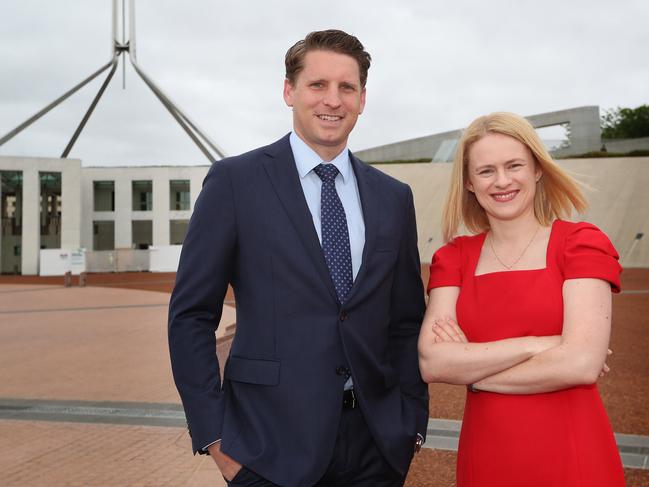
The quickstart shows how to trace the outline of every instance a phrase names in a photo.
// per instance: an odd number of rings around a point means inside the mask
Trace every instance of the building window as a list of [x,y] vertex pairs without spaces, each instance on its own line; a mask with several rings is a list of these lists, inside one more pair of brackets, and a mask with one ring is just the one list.
[[23,174],[19,171],[0,171],[0,214],[1,218],[0,235],[0,271],[4,274],[20,274],[22,267],[21,259],[22,231],[23,189]]
[[94,211],[114,211],[115,206],[114,189],[114,181],[93,181],[94,201]]
[[152,211],[152,180],[143,180],[141,181],[132,181],[132,211]]
[[190,180],[170,180],[170,210],[176,211],[190,210]]
[[135,249],[148,249],[152,244],[152,220],[134,220],[132,223],[132,247]]
[[114,221],[93,221],[93,250],[97,251],[110,250],[114,250],[115,246],[114,241]]
[[189,220],[170,220],[170,245],[181,245],[183,242],[188,228]]
[[62,205],[61,184],[61,172],[39,172],[40,184],[40,248],[60,248],[61,244],[61,209]]

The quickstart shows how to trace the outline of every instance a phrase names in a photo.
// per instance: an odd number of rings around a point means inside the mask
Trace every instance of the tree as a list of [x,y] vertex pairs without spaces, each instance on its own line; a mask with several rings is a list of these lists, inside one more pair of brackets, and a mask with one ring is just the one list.
[[613,109],[606,110],[601,117],[602,138],[609,139],[619,139],[645,137],[649,136],[649,105],[642,105],[634,109],[617,107]]

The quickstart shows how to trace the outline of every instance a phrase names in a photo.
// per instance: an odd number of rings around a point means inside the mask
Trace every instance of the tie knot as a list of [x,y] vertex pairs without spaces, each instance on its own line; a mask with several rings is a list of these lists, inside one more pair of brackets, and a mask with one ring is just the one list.
[[338,168],[333,164],[330,163],[326,164],[322,163],[314,168],[314,172],[318,175],[323,182],[329,182],[334,181],[336,177],[339,173]]

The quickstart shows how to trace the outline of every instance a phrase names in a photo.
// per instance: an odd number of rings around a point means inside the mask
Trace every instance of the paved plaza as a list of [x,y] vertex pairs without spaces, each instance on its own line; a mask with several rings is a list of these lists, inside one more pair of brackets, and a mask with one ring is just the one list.
[[[102,286],[64,288],[58,280],[1,279],[0,284],[0,486],[214,486],[225,485],[210,457],[192,455],[179,398],[172,380],[167,345],[166,318],[169,295],[160,276],[132,274],[126,290],[117,275]],[[629,396],[629,376],[644,374],[647,364],[636,366],[635,351],[629,354],[624,340],[614,334],[613,343],[617,348],[612,372],[601,387],[615,430],[626,434],[619,442],[627,460],[645,465],[649,454],[646,379]],[[407,483],[408,487],[453,485],[457,432],[464,392],[458,386],[431,385],[431,416],[446,419],[430,421],[428,447],[414,461]],[[642,291],[643,282],[641,278],[622,299],[648,313],[649,294]],[[649,486],[649,469],[626,469],[628,485]],[[620,322],[618,328],[631,336],[634,344],[646,350],[646,317],[643,332],[636,337],[634,327]],[[233,307],[226,305],[221,322],[224,329],[236,321]],[[222,337],[216,351],[223,360],[229,351],[229,339]],[[145,279],[155,291],[136,289],[137,279]],[[628,311],[616,311],[623,320],[635,322]]]
[[[172,426],[155,426],[146,420],[146,405],[161,404],[180,406],[171,375],[166,334],[166,317],[169,293],[97,287],[71,288],[56,286],[2,284],[0,290],[0,409],[6,412],[0,422],[0,486],[212,486],[225,485],[210,457],[192,455],[189,438],[183,423]],[[63,404],[69,408],[96,408],[96,415],[46,414],[32,413],[30,419],[11,419],[7,411],[23,410],[31,403],[50,407]],[[117,404],[136,411],[130,422],[105,412],[115,408]],[[226,306],[223,320],[227,325],[234,321],[234,309]]]

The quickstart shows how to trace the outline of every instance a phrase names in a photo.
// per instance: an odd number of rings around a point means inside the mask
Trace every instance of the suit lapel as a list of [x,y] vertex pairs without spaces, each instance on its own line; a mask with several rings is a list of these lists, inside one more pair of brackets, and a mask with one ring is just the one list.
[[368,272],[369,259],[372,254],[376,241],[376,233],[378,228],[379,214],[379,201],[378,180],[367,165],[362,162],[350,152],[350,160],[356,178],[361,201],[365,230],[365,241],[362,256],[361,266],[348,296],[347,303],[351,302],[362,283],[364,277]]
[[334,286],[329,273],[321,246],[302,188],[293,155],[288,135],[267,148],[264,163],[264,167],[283,206],[313,262],[323,282],[329,291],[333,299],[338,302]]

